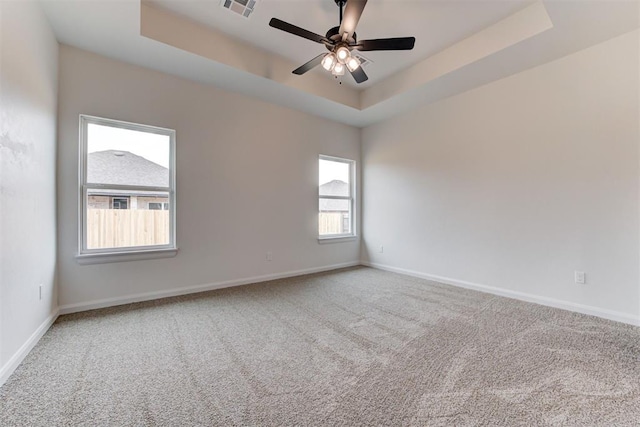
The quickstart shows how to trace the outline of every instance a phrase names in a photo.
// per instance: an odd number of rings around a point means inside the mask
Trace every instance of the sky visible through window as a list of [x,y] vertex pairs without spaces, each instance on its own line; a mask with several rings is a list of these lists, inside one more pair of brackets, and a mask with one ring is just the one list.
[[319,184],[322,185],[331,181],[335,180],[339,180],[344,182],[349,183],[349,164],[347,163],[320,159],[319,164]]
[[[88,153],[111,150],[127,151],[167,168],[169,167],[169,145],[170,141],[169,136],[118,128],[90,123],[88,127]],[[321,185],[334,180],[338,180],[349,183],[349,164],[321,159],[319,171],[319,184]]]
[[88,153],[110,150],[127,151],[142,157],[166,168],[169,168],[170,146],[170,138],[169,136],[99,125],[90,123],[88,125]]

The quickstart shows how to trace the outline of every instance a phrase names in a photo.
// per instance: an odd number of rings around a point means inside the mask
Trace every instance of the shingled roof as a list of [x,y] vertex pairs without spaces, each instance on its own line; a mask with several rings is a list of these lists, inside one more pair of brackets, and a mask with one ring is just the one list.
[[320,211],[331,211],[335,212],[340,211],[345,212],[349,210],[349,200],[323,199],[322,196],[349,196],[349,184],[340,180],[333,180],[329,182],[321,185],[319,190],[320,197],[319,204]]
[[169,187],[169,170],[164,167],[132,153],[127,151],[111,150],[95,152],[88,154],[87,175],[87,182],[92,183],[122,185],[129,185],[155,187]]

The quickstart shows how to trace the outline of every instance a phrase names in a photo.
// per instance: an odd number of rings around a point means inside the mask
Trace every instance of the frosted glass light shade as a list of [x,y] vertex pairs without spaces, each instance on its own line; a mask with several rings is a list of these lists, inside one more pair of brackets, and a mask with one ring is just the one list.
[[332,73],[337,76],[341,76],[345,74],[345,69],[346,69],[345,65],[339,62],[334,66]]
[[350,52],[348,48],[343,46],[339,48],[338,48],[336,52],[336,57],[337,55],[338,62],[343,64],[347,61],[350,56]]
[[322,60],[321,64],[324,69],[328,71],[332,71],[337,63],[337,59],[335,54],[331,53],[328,53]]
[[355,57],[352,56],[347,60],[346,65],[350,72],[354,72],[361,64],[359,60]]

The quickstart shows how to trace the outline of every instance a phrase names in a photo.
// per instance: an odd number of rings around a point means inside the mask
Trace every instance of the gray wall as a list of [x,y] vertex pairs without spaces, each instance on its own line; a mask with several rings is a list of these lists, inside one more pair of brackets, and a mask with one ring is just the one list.
[[[364,233],[363,256],[364,261],[425,276],[436,276],[461,285],[494,287],[511,295],[532,296],[541,302],[582,309],[629,321],[637,321],[639,312],[639,93],[639,32],[635,31],[564,58],[422,108],[363,130]],[[587,285],[574,284],[574,270],[587,272]]]
[[[243,96],[113,60],[67,46],[60,47],[59,155],[58,159],[60,306],[81,305],[106,299],[116,300],[134,295],[358,262],[359,258],[359,241],[320,245],[317,241],[317,210],[318,154],[325,154],[360,160],[360,130]],[[177,134],[177,240],[180,250],[176,258],[79,266],[74,257],[77,252],[78,164],[78,114],[86,114],[175,129]],[[266,251],[272,251],[273,261],[266,262]]]
[[[58,45],[49,26],[38,5],[33,2],[4,2],[0,3],[0,62],[0,252],[1,260],[0,283],[0,385],[9,367],[10,360],[57,308],[56,281],[56,144],[57,69]],[[42,299],[39,298],[39,284],[42,284]]]

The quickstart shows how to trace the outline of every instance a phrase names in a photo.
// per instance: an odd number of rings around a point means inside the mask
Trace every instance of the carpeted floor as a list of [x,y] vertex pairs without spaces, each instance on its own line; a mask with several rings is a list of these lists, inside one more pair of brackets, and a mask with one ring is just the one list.
[[509,426],[640,426],[640,328],[366,268],[351,269],[65,316],[59,319],[0,391],[0,426],[87,426],[348,425]]

